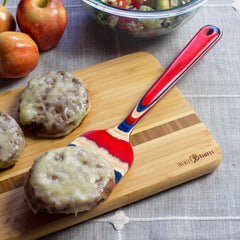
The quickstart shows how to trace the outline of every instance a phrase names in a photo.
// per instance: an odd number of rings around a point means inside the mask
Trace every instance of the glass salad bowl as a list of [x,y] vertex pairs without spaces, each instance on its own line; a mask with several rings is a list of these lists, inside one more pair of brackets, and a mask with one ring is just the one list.
[[145,38],[149,38],[164,35],[178,28],[192,17],[196,12],[207,0],[82,0],[83,7],[88,10],[91,15],[99,24],[116,32],[120,32],[134,37]]

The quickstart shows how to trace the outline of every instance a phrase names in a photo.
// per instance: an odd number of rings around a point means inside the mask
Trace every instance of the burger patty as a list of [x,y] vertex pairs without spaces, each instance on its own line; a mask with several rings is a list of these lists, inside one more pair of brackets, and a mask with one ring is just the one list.
[[113,167],[108,161],[94,151],[84,147],[63,147],[61,148],[53,149],[38,157],[30,170],[24,186],[27,203],[33,212],[68,213],[76,213],[89,210],[100,202],[107,199],[114,188],[115,178]]
[[24,152],[25,144],[26,146],[24,135],[21,129],[17,123],[12,117],[5,113],[0,111],[0,169],[6,168],[16,163]]
[[19,118],[22,125],[26,126],[39,137],[60,137],[66,135],[78,126],[89,111],[89,99],[87,87],[79,78],[67,72],[61,71],[52,71],[42,77],[38,77],[31,80],[22,94],[20,99],[19,110]]

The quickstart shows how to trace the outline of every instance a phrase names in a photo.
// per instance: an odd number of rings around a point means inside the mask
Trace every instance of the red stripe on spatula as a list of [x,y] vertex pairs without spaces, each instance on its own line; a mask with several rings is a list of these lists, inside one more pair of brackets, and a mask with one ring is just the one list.
[[100,147],[105,149],[113,156],[120,159],[122,162],[126,162],[129,164],[129,168],[130,167],[133,161],[133,151],[131,146],[130,143],[112,136],[105,130],[98,130],[93,132],[95,133],[93,134],[92,135],[92,131],[85,133],[81,135],[94,142]]

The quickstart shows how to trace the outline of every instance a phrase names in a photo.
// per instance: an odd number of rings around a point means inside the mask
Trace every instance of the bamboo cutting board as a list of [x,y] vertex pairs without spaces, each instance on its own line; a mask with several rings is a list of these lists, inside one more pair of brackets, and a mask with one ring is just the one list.
[[[80,126],[67,136],[59,139],[39,139],[24,131],[27,143],[24,154],[20,160],[14,167],[0,172],[0,239],[34,239],[70,226],[81,222],[144,198],[208,173],[214,170],[219,164],[221,160],[221,151],[216,142],[177,88],[173,88],[140,122],[133,131],[130,141],[133,146],[135,156],[132,168],[116,187],[109,199],[91,210],[80,214],[76,217],[72,215],[56,214],[33,214],[28,208],[24,200],[23,183],[28,171],[36,157],[50,149],[65,146],[79,135],[90,130],[110,128],[118,124],[125,118],[142,96],[158,77],[163,70],[155,58],[147,53],[139,52],[72,72],[87,83],[90,94],[91,110]],[[19,97],[23,88],[0,94],[0,110],[8,113],[17,120],[19,116],[17,112]]]

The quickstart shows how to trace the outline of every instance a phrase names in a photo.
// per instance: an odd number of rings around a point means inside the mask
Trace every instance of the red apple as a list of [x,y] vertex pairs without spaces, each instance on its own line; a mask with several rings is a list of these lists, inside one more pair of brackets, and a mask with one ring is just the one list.
[[15,31],[16,29],[16,24],[15,20],[10,12],[5,8],[6,0],[5,0],[3,4],[4,5],[0,5],[0,33],[6,31]]
[[64,32],[67,22],[67,17],[66,10],[61,0],[21,0],[18,5],[17,10],[17,15],[16,13],[17,21],[18,25],[22,32],[28,33],[37,44],[40,50],[47,50],[57,45],[61,38]]
[[0,78],[18,78],[24,76],[34,70],[38,63],[39,55],[38,48],[35,42],[31,38],[30,36],[24,33],[11,31],[8,31],[0,33]]

